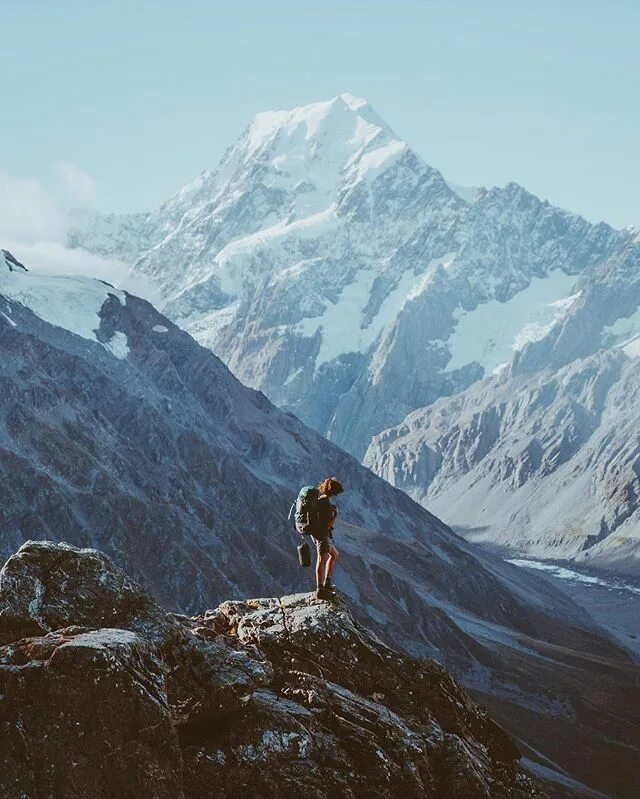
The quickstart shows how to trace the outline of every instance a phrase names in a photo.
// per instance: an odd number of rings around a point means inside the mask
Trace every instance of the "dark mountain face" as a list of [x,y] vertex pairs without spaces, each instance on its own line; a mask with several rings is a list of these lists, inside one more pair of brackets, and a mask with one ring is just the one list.
[[[628,726],[631,663],[624,653],[594,630],[586,614],[544,584],[514,568],[490,562],[457,537],[436,518],[292,416],[276,409],[261,393],[243,387],[216,357],[143,301],[90,280],[82,289],[93,298],[98,289],[105,294],[93,331],[76,334],[77,318],[71,313],[54,327],[27,307],[36,294],[17,291],[14,273],[4,292],[0,272],[0,553],[7,556],[27,539],[51,539],[105,550],[170,609],[196,612],[230,598],[283,594],[310,588],[310,578],[296,566],[294,534],[285,516],[299,486],[336,473],[346,486],[336,538],[343,555],[336,581],[356,613],[385,638],[418,655],[435,655],[495,707],[536,750],[543,751],[554,740],[554,762],[564,763],[583,780],[597,784],[611,758],[619,758],[619,783],[625,786],[637,744]],[[580,736],[588,755],[572,756],[575,735]],[[54,303],[58,286],[47,280],[49,302]]]

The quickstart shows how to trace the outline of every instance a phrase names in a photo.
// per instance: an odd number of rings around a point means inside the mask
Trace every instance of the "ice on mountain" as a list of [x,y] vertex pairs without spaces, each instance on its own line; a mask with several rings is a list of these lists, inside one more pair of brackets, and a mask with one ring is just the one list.
[[348,142],[354,147],[360,147],[365,143],[371,131],[371,123],[365,127],[358,127],[359,112],[368,107],[366,101],[354,102],[355,98],[345,95],[340,95],[330,100],[314,103],[287,111],[265,111],[257,114],[248,129],[247,136],[247,154],[252,155],[270,143],[281,133],[287,138],[300,139],[307,141],[320,137],[329,137],[338,129],[342,131],[345,127],[355,125],[362,135],[354,134]]
[[367,99],[356,97],[348,92],[340,94],[340,96],[345,103],[350,109],[355,111],[359,110],[368,105]]
[[393,140],[383,146],[365,154],[359,159],[356,170],[357,180],[361,180],[366,179],[373,182],[383,168],[388,168],[393,161],[401,156],[407,149],[407,145],[403,142],[397,140]]
[[381,332],[395,320],[400,310],[411,296],[412,287],[423,278],[417,278],[412,270],[408,270],[402,275],[395,288],[390,291],[381,304],[376,316],[367,324],[365,318],[365,309],[369,301],[377,272],[372,270],[360,270],[351,283],[344,287],[337,302],[328,301],[323,314],[313,318],[306,318],[297,326],[305,336],[313,336],[320,328],[321,334],[321,344],[316,363],[316,369],[343,354],[351,352],[365,352],[376,340]]
[[[0,272],[0,294],[7,298],[24,306],[46,322],[69,331],[86,339],[97,341],[96,331],[100,328],[100,313],[104,304],[110,296],[116,297],[123,306],[127,302],[125,293],[107,285],[102,281],[89,278],[62,275],[56,276],[32,271],[15,270]],[[119,353],[117,357],[124,357],[122,341],[118,339],[114,344],[114,354]]]
[[510,361],[514,350],[521,350],[527,342],[539,340],[547,334],[558,318],[564,314],[579,295],[569,295],[575,285],[576,275],[568,275],[560,270],[554,270],[545,278],[533,277],[528,287],[513,296],[510,300],[503,302],[494,299],[479,305],[472,312],[460,309],[455,312],[457,324],[448,344],[452,357],[446,367],[450,372],[474,361],[480,363],[486,374],[494,373],[503,363]]
[[104,347],[113,355],[117,358],[122,360],[127,358],[130,351],[126,334],[120,331],[116,331],[110,340],[103,343]]
[[621,345],[621,348],[626,355],[633,358],[640,357],[640,334]]
[[636,357],[640,356],[640,306],[635,312],[628,317],[620,317],[613,325],[605,327],[603,331],[603,338],[621,349],[630,357]]

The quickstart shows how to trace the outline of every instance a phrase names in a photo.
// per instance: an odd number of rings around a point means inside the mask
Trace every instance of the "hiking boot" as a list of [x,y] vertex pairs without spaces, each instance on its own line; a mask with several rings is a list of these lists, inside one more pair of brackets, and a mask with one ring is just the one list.
[[329,591],[330,592],[334,595],[336,594],[336,588],[334,584],[332,582],[330,578],[326,578],[324,585],[325,590]]
[[329,600],[333,599],[335,595],[330,591],[324,587],[318,587],[316,591],[316,599],[323,600]]

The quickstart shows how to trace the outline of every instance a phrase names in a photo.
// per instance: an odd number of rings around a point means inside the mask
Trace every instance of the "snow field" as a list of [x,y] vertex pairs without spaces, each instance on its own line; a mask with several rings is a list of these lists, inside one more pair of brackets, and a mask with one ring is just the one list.
[[107,344],[97,341],[96,332],[100,326],[100,312],[105,301],[112,295],[116,297],[122,305],[126,305],[126,294],[98,280],[82,277],[48,275],[33,271],[25,272],[21,270],[11,271],[5,268],[0,268],[0,293],[10,300],[17,302],[29,309],[37,316],[50,324],[67,330],[83,338],[100,343],[116,357],[122,359],[127,357],[129,350],[125,334],[117,332]]
[[480,363],[486,374],[499,373],[512,358],[514,351],[521,350],[528,342],[541,340],[556,322],[566,314],[579,295],[571,293],[576,280],[576,275],[568,275],[559,270],[554,270],[545,278],[532,278],[529,286],[504,303],[494,299],[478,306],[472,311],[457,310],[455,314],[457,322],[455,330],[447,342],[452,356],[447,366],[448,372],[458,369],[474,361]]

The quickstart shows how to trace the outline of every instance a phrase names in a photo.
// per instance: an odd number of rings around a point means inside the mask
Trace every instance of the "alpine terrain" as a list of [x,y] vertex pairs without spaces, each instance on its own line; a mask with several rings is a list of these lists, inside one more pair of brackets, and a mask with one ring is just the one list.
[[638,573],[639,478],[637,404],[640,327],[640,237],[635,230],[615,230],[554,207],[512,183],[503,188],[462,189],[451,185],[402,141],[365,101],[346,94],[290,111],[259,113],[214,171],[206,171],[153,212],[124,216],[76,213],[70,244],[125,260],[160,293],[162,311],[225,361],[235,375],[366,463],[462,530],[480,527],[479,538],[542,557],[574,558],[597,567]]
[[[2,250],[0,272],[0,555],[8,559],[30,538],[100,549],[141,583],[169,610],[194,615],[228,600],[289,595],[310,589],[310,579],[297,565],[294,535],[286,514],[299,486],[336,473],[346,486],[336,536],[343,559],[335,580],[351,614],[334,620],[350,642],[363,623],[387,643],[419,658],[437,658],[492,714],[514,736],[529,769],[563,787],[565,794],[589,795],[590,788],[625,797],[636,796],[640,735],[636,711],[640,698],[635,660],[570,599],[534,575],[491,557],[456,535],[440,520],[289,413],[278,409],[261,393],[242,385],[216,356],[145,301],[95,279],[38,274]],[[90,567],[94,589],[73,593],[87,560],[72,549],[30,544],[2,573],[0,621],[8,648],[0,653],[0,672],[8,687],[0,691],[0,726],[24,704],[20,696],[55,696],[61,679],[85,680],[83,663],[106,679],[88,692],[88,702],[108,702],[112,691],[131,691],[141,728],[151,737],[165,729],[163,749],[147,738],[149,762],[180,770],[173,713],[190,714],[203,701],[177,682],[167,710],[162,680],[183,656],[167,649],[149,650],[161,639],[133,619],[149,605],[136,594],[124,596],[126,619],[112,603],[96,611],[86,597],[109,589],[112,566]],[[322,612],[306,598],[260,600],[214,614],[212,634],[241,635],[238,614],[261,631],[240,641],[212,640],[211,647],[225,660],[237,658],[225,651],[263,640],[270,626],[282,624],[280,647],[296,644],[286,658],[303,659],[297,631]],[[333,732],[298,709],[297,690],[314,692],[307,677],[266,676],[269,668],[246,662],[249,676],[264,668],[262,705],[250,711],[269,716],[283,733],[263,740],[292,754],[291,725],[321,748]],[[284,659],[281,669],[321,674],[319,708],[344,703],[347,726],[369,720],[378,736],[381,707],[365,704],[380,689],[315,663],[301,668]],[[458,708],[440,730],[462,738],[449,755],[479,763],[478,782],[516,780],[511,750],[507,772],[492,772],[477,747],[493,758],[486,728],[460,727],[466,701],[451,687]],[[393,733],[425,748],[427,716],[419,716],[407,695],[403,705],[395,687],[386,707],[409,725]],[[213,773],[233,747],[234,721],[220,705],[229,737],[189,753]],[[22,763],[19,748],[41,738],[35,727],[36,706],[29,704],[21,723],[33,738],[11,738],[13,762]],[[254,740],[239,740],[232,757],[262,758],[258,737],[271,728],[256,720]],[[269,710],[273,691],[290,684],[293,704]],[[400,765],[385,744],[380,750],[391,780]],[[191,636],[194,623],[179,621],[184,646],[201,647]],[[130,699],[114,699],[113,710],[126,726]],[[208,668],[196,651],[192,668]],[[71,692],[79,712],[84,694]],[[415,780],[428,778],[416,763]],[[364,648],[377,647],[361,632]],[[196,747],[207,737],[195,729]],[[205,686],[197,672],[187,678]],[[468,724],[478,712],[469,705]],[[193,634],[208,642],[208,631]],[[17,645],[25,635],[38,639]]]

